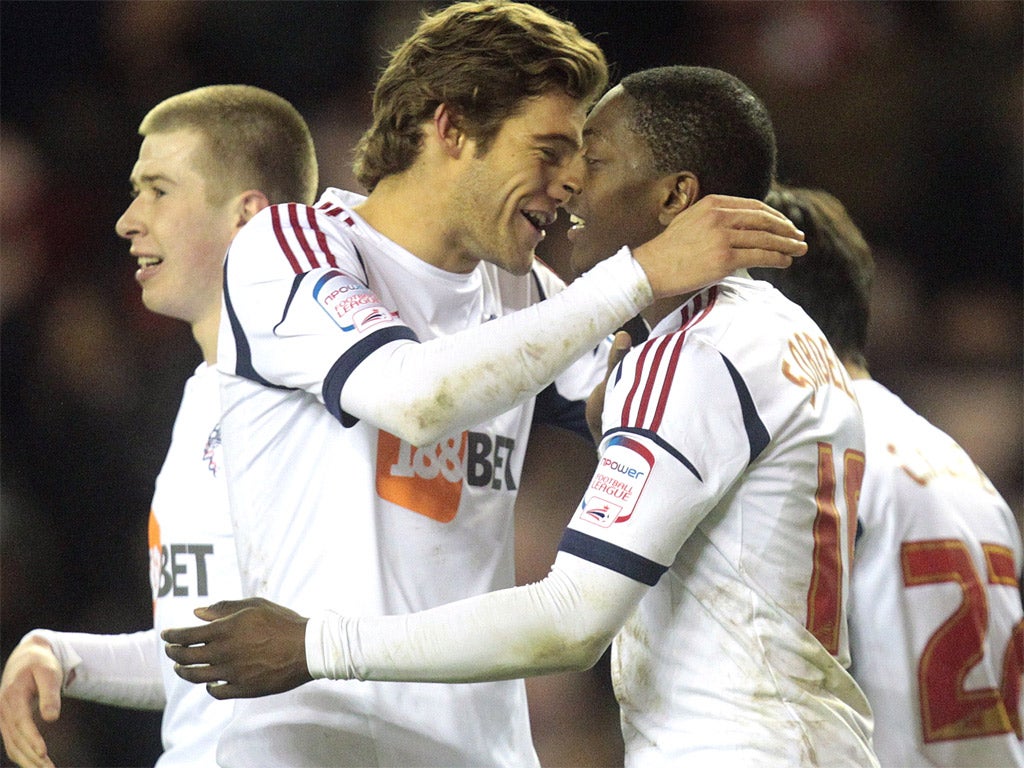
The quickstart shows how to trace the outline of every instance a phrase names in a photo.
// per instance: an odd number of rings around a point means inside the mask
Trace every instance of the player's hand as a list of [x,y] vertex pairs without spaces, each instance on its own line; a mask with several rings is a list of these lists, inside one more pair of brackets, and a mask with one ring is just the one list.
[[624,331],[618,331],[614,337],[608,357],[606,375],[602,382],[595,387],[588,398],[585,411],[588,427],[596,446],[600,445],[602,434],[602,416],[607,382],[612,372],[625,356],[633,344],[630,335]]
[[54,766],[34,717],[37,706],[42,720],[49,722],[56,721],[60,716],[63,673],[61,665],[48,642],[40,637],[30,637],[18,645],[10,655],[0,678],[0,731],[8,757],[19,766],[37,768]]
[[305,652],[305,630],[308,619],[286,608],[261,598],[252,598],[236,601],[222,601],[208,607],[197,608],[194,613],[199,618],[211,623],[193,627],[163,630],[161,637],[167,644],[164,652],[175,662],[175,672],[186,681],[206,684],[208,692],[216,699],[249,698],[284,692],[310,681]]
[[680,295],[701,289],[727,276],[736,270],[754,267],[788,268],[794,257],[802,256],[807,249],[803,233],[785,216],[761,201],[721,195],[707,195],[688,207],[676,216],[664,230],[651,240],[632,250],[633,256],[645,271],[656,298]]

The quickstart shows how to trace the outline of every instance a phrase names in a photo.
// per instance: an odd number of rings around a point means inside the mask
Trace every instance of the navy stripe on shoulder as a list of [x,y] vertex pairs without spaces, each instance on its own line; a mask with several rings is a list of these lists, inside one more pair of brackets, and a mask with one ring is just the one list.
[[653,431],[647,429],[632,427],[617,427],[602,434],[602,440],[610,434],[623,433],[627,433],[636,434],[646,438],[656,443],[663,449],[675,458],[702,483],[703,479],[699,472],[690,460],[676,448],[667,442],[660,435]]
[[340,403],[340,394],[348,377],[363,360],[382,346],[395,340],[406,339],[418,342],[418,338],[412,329],[406,326],[389,326],[376,331],[359,341],[344,353],[332,366],[324,380],[322,391],[327,410],[346,427],[354,426],[359,420],[355,417],[342,411]]
[[[294,299],[303,280],[307,273],[302,273],[296,275],[293,279],[291,288],[283,310],[281,318],[272,330],[276,333],[278,328],[282,324],[287,316],[291,304]],[[335,270],[327,274],[330,276],[341,274],[339,271]]]
[[648,586],[654,586],[669,568],[617,545],[589,535],[572,528],[566,528],[559,546],[560,550],[609,569]]
[[740,402],[743,419],[750,447],[750,457],[749,462],[753,463],[770,442],[770,437],[767,429],[758,414],[751,395],[740,373],[726,356],[720,353],[734,384]]
[[227,279],[227,271],[230,255],[225,257],[223,268],[223,294],[228,318],[235,344],[236,354],[235,374],[266,386],[275,386],[258,374],[253,366],[251,349],[232,302]]
[[353,241],[353,250],[363,272],[363,282],[369,287],[369,280],[364,259],[358,248]]

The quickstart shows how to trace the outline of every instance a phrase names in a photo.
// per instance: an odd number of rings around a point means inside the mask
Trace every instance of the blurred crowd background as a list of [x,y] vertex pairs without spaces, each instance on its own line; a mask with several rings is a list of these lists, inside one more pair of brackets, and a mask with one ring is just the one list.
[[[292,101],[311,123],[321,163],[321,185],[359,189],[350,172],[351,148],[367,124],[370,89],[389,49],[409,32],[425,5],[417,2],[36,2],[5,0],[0,7],[0,291],[2,371],[0,398],[0,556],[2,560],[0,650],[3,660],[25,632],[34,627],[122,633],[152,626],[146,536],[149,502],[185,379],[201,360],[186,325],[147,313],[141,304],[127,244],[115,236],[114,223],[128,202],[128,175],[138,152],[137,124],[150,107],[171,94],[211,83],[246,83],[267,87]],[[1022,1],[989,0],[936,2],[598,2],[536,3],[570,20],[604,48],[617,77],[643,67],[677,63],[716,66],[743,78],[766,101],[776,123],[782,180],[827,189],[843,200],[875,249],[878,266],[870,354],[874,376],[963,444],[1020,516],[1024,502],[1022,430],[1022,206]],[[530,682],[536,740],[545,766],[621,765],[617,717],[604,662],[591,672]],[[159,751],[159,714],[129,712],[68,701],[59,727],[48,729],[58,765],[151,765]],[[571,507],[530,498],[520,519],[521,581],[543,577]],[[568,279],[560,221],[543,244],[543,256]]]

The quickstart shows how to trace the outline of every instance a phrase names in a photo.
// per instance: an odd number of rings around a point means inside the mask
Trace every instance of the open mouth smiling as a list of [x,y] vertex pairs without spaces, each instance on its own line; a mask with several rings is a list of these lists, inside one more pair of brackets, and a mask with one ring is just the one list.
[[557,218],[557,212],[551,212],[528,210],[524,210],[520,212],[531,224],[536,229],[541,232],[548,226],[554,223]]

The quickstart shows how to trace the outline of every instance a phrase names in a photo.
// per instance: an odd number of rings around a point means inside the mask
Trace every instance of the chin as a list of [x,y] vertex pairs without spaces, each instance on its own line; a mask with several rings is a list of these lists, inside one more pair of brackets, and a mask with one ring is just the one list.
[[570,257],[569,262],[574,274],[578,276],[583,274],[595,266],[602,259],[586,253],[581,253],[574,249]]
[[522,276],[528,274],[532,267],[536,257],[535,251],[532,250],[527,253],[521,254],[516,254],[514,257],[506,259],[499,265],[506,271],[517,276]]

